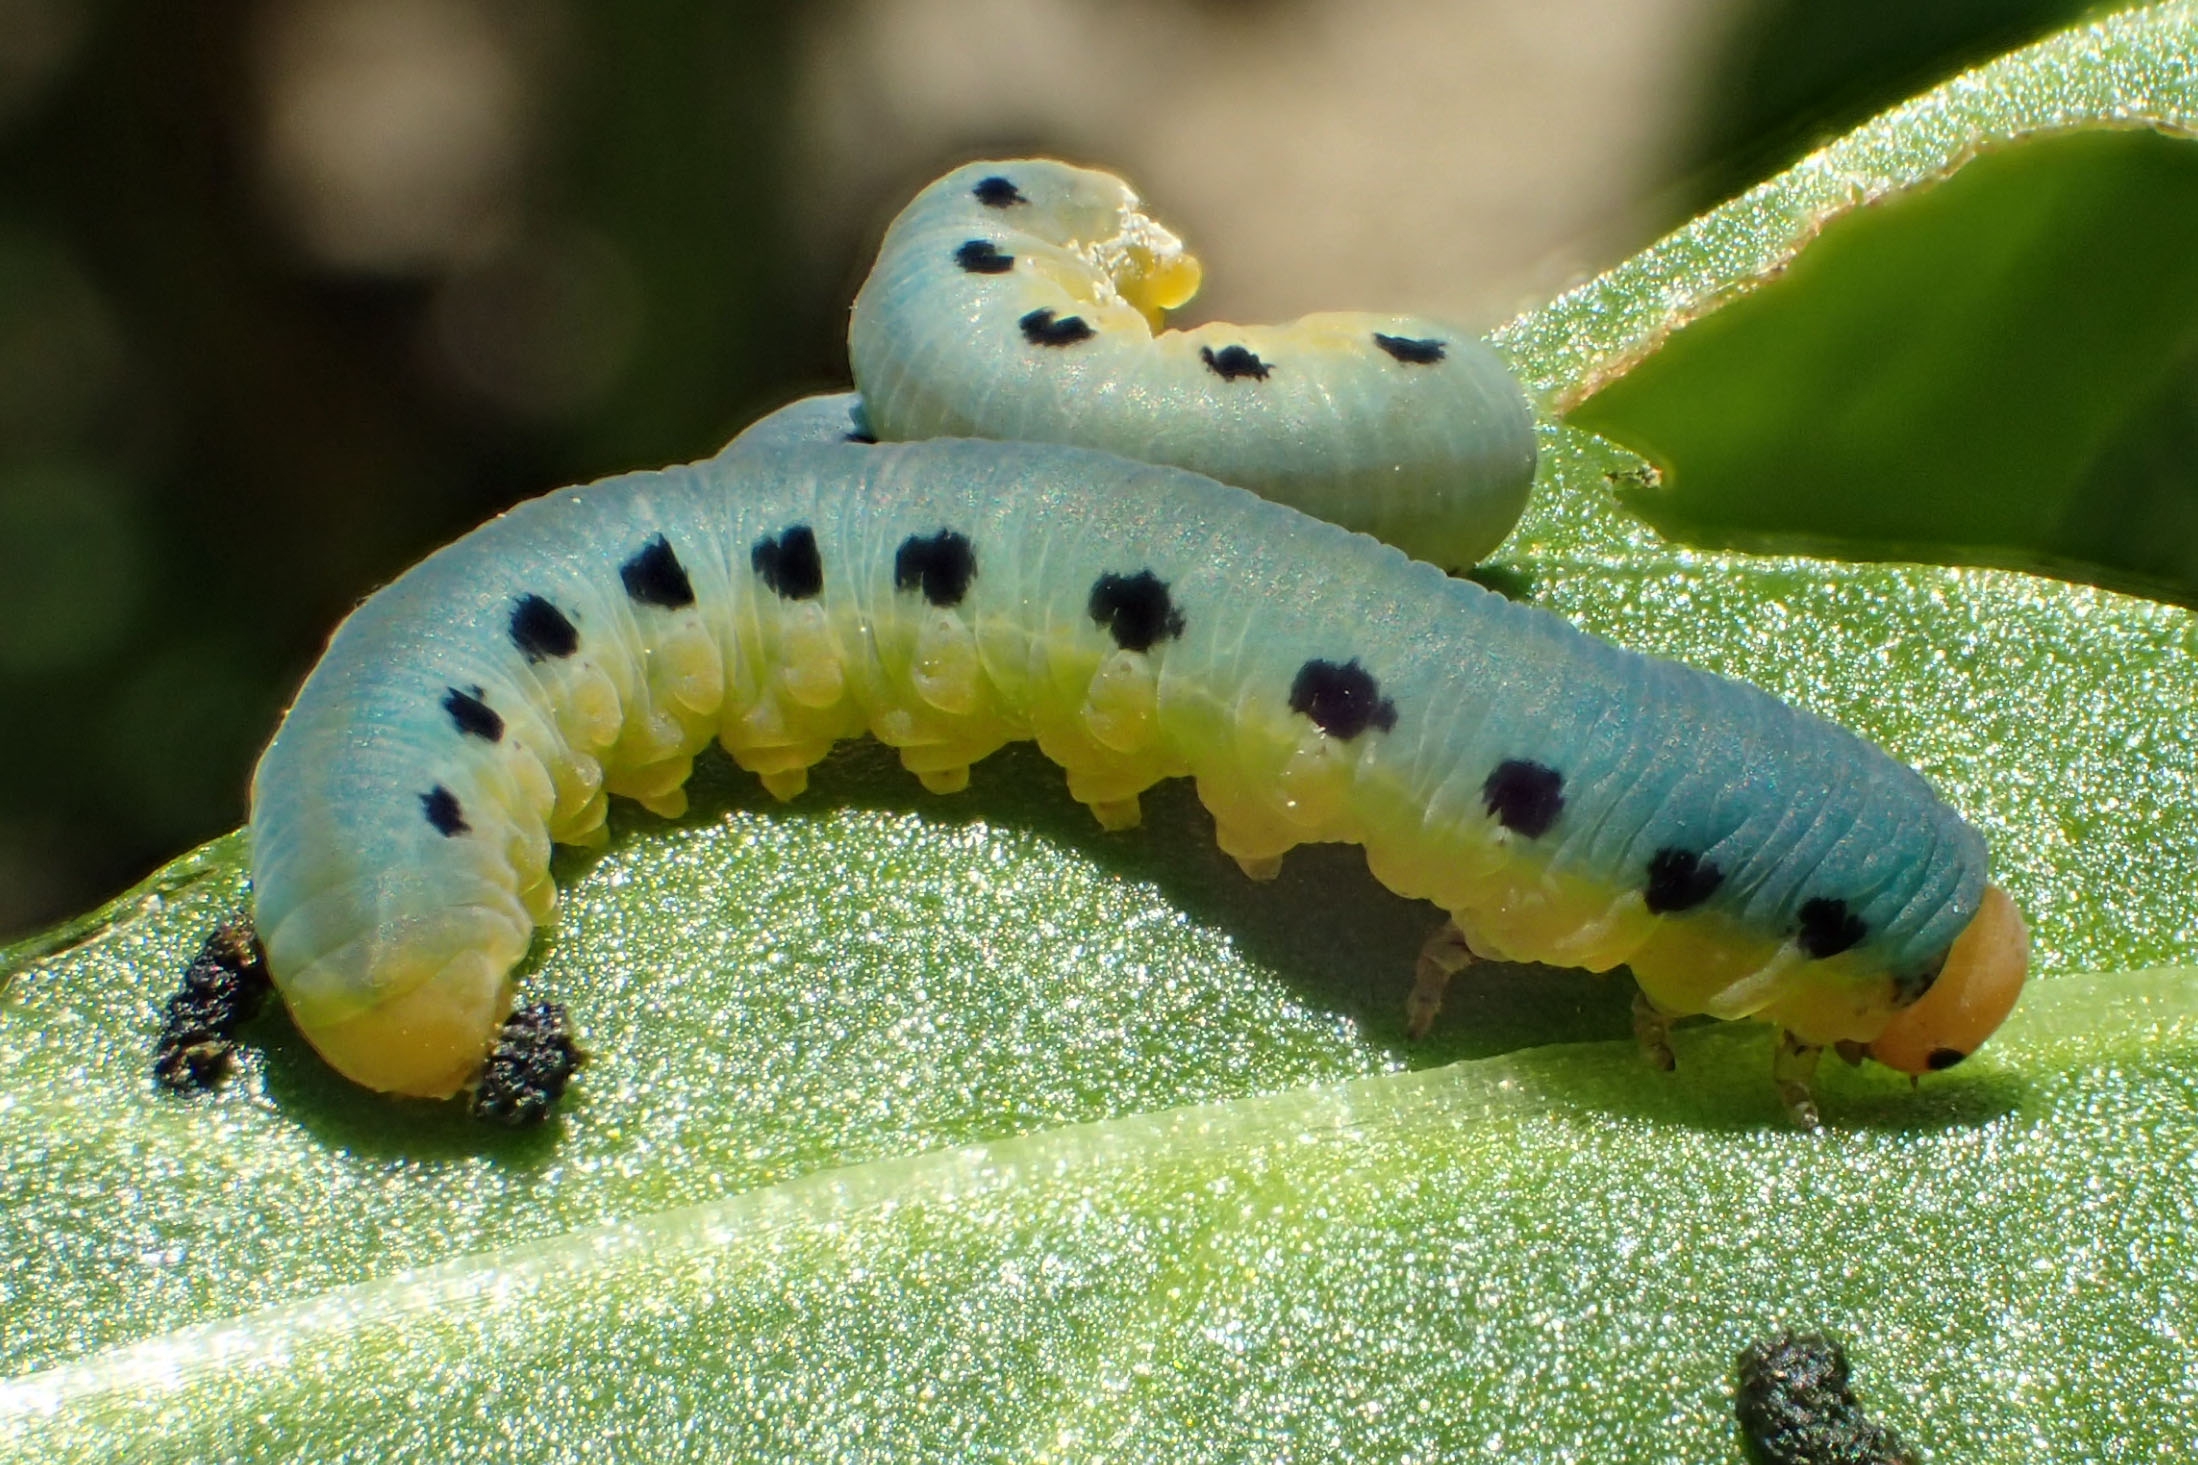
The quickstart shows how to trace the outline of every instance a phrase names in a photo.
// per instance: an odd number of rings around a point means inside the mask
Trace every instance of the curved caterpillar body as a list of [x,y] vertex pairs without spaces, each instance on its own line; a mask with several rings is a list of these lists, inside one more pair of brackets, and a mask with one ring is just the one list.
[[1209,325],[1155,334],[1160,317],[1196,292],[1201,270],[1179,241],[1142,212],[1136,195],[1115,176],[1044,159],[969,164],[927,188],[893,222],[852,311],[849,355],[871,429],[885,441],[961,435],[1077,444],[1192,469],[1382,539],[1447,569],[1469,566],[1494,548],[1521,515],[1536,463],[1532,418],[1523,394],[1493,351],[1464,330],[1420,317],[1326,313],[1278,326]]
[[1983,842],[1914,773],[1851,735],[1740,683],[1622,651],[1384,546],[1194,474],[1067,446],[953,441],[869,447],[769,444],[838,431],[833,406],[804,405],[708,462],[570,488],[523,505],[431,556],[363,604],[337,632],[256,770],[251,821],[256,917],[273,976],[301,1029],[339,1070],[377,1090],[447,1095],[473,1078],[511,1000],[509,972],[553,907],[549,845],[600,838],[607,793],[676,815],[694,754],[713,739],[784,798],[840,738],[877,736],[934,792],[961,788],[972,764],[1011,739],[1035,739],[1106,827],[1134,824],[1141,791],[1163,777],[1191,775],[1225,849],[1256,875],[1303,841],[1356,841],[1385,885],[1442,907],[1473,953],[1602,969],[1628,963],[1659,1011],[1768,1018],[1806,1045],[1854,1041],[1910,1072],[1959,1059],[1999,1022],[2022,978],[2021,919],[1987,879]]

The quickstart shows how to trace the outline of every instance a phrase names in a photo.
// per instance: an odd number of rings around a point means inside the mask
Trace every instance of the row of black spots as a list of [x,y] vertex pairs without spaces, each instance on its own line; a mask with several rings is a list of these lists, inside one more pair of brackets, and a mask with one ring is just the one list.
[[919,591],[930,605],[946,608],[960,604],[977,572],[976,558],[969,537],[944,527],[931,535],[909,535],[895,553],[894,576],[897,591]]
[[1867,924],[1850,910],[1844,900],[1818,896],[1807,901],[1800,908],[1796,941],[1804,954],[1813,959],[1825,959],[1850,949],[1861,943],[1868,934]]
[[619,567],[619,576],[628,595],[635,603],[667,609],[680,609],[694,604],[695,596],[688,574],[666,537],[659,533]]
[[995,175],[979,180],[970,191],[977,201],[987,207],[1001,209],[1027,203],[1027,199],[1009,178]]
[[1092,338],[1096,333],[1082,317],[1074,315],[1056,318],[1055,312],[1049,308],[1039,308],[1022,316],[1018,324],[1025,339],[1033,345],[1055,348],[1063,348]]
[[446,838],[469,832],[471,827],[465,819],[459,800],[446,786],[438,783],[430,791],[419,796],[425,818],[429,825]]
[[447,688],[441,705],[461,735],[470,736],[492,743],[500,742],[504,729],[503,719],[485,701],[485,689],[477,684],[468,689]]
[[1239,345],[1230,345],[1217,352],[1210,347],[1201,346],[1200,356],[1205,365],[1226,382],[1246,378],[1263,381],[1270,376],[1271,366],[1246,347]]
[[993,242],[983,239],[970,239],[956,249],[953,257],[962,270],[969,273],[992,275],[1004,274],[1011,270],[1015,262],[1015,256],[1001,252]]
[[816,597],[824,586],[821,556],[813,530],[808,524],[795,524],[775,536],[767,535],[757,541],[751,552],[751,565],[769,589],[783,599],[797,601]]
[[1669,845],[1657,851],[1650,861],[1644,899],[1647,911],[1659,915],[1688,911],[1706,903],[1723,883],[1725,873],[1715,864],[1704,860],[1699,852]]
[[1481,791],[1485,809],[1506,828],[1527,838],[1539,838],[1552,827],[1564,808],[1563,778],[1558,770],[1528,759],[1508,759],[1500,762],[1485,780]]
[[[1555,773],[1532,763],[1506,763],[1493,774],[1483,796],[1508,826],[1536,836],[1549,826],[1563,802]],[[1673,914],[1693,909],[1707,902],[1723,884],[1724,872],[1697,852],[1674,846],[1658,850],[1650,862],[1643,900],[1650,914]],[[1868,936],[1868,925],[1839,898],[1815,897],[1801,905],[1795,944],[1811,959],[1825,959],[1858,946]],[[1497,810],[1493,790],[1506,769],[1537,769],[1536,775],[1513,774],[1508,795],[1527,809],[1528,823],[1539,815],[1540,805],[1533,803],[1534,791],[1543,788],[1553,804],[1540,828],[1522,828]],[[1904,1007],[1919,999],[1936,979],[1940,964],[1935,963],[1894,982],[1894,1006]]]
[[1093,584],[1087,606],[1092,620],[1109,631],[1118,648],[1142,653],[1160,641],[1181,637],[1186,625],[1182,611],[1173,604],[1168,585],[1147,568],[1132,575],[1104,573]]
[[1377,679],[1354,658],[1341,664],[1315,658],[1303,663],[1294,679],[1288,699],[1291,710],[1307,717],[1322,731],[1348,742],[1370,729],[1392,730],[1398,718],[1394,701],[1381,695]]
[[512,642],[530,663],[550,659],[561,659],[576,653],[580,643],[579,633],[563,612],[545,598],[531,593],[518,598],[509,619],[508,633]]
[[1419,339],[1374,332],[1372,338],[1376,346],[1401,363],[1411,365],[1430,365],[1445,360],[1447,343],[1440,339]]

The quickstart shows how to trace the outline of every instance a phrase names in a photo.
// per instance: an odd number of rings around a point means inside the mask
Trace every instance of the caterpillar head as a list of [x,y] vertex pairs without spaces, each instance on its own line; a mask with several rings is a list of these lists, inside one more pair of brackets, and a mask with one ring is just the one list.
[[1953,944],[1939,977],[1918,1001],[1898,1013],[1866,1050],[1876,1061],[1912,1075],[1951,1067],[1968,1056],[1999,1026],[2016,1002],[2028,970],[2028,933],[2023,919],[2006,893],[1996,885],[1988,887],[1977,913]]

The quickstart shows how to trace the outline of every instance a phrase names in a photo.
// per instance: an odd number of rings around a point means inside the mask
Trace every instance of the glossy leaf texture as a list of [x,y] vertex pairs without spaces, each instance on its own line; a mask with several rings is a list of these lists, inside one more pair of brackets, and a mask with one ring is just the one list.
[[[1878,1070],[1827,1074],[1825,1134],[1785,1127],[1767,1081],[1769,1034],[1746,1026],[1683,1029],[1677,1075],[1651,1072],[1627,1043],[1624,983],[1536,969],[1476,969],[1427,1043],[1404,1043],[1401,1002],[1431,910],[1386,896],[1351,849],[1299,850],[1274,886],[1242,881],[1186,788],[1161,790],[1138,832],[1102,835],[1028,748],[985,762],[969,794],[931,800],[872,746],[844,750],[791,808],[717,764],[676,826],[628,812],[607,853],[563,860],[567,903],[526,984],[570,1003],[593,1057],[559,1122],[520,1138],[485,1135],[452,1107],[388,1102],[345,1087],[269,1012],[231,1084],[194,1102],[155,1094],[146,1070],[161,1004],[201,934],[243,896],[241,837],[211,844],[86,922],[6,954],[0,1039],[0,1460],[447,1459],[1657,1460],[1734,1458],[1731,1365],[1742,1345],[1787,1326],[1844,1338],[1871,1410],[1936,1459],[2180,1458],[2198,1445],[2192,1302],[2198,1294],[2198,934],[2198,625],[2179,607],[2011,572],[1706,551],[1667,541],[1627,510],[1643,461],[1552,419],[1535,507],[1487,577],[1627,644],[1740,675],[1857,728],[1923,769],[1985,832],[2035,931],[2041,975],[2001,1039],[1916,1091]],[[2063,132],[2198,114],[2198,19],[2176,7],[2113,18],[1967,76],[1865,130],[1851,196],[1900,192],[2052,115]],[[1552,410],[1623,373],[1780,257],[1823,179],[1808,164],[1501,333]]]

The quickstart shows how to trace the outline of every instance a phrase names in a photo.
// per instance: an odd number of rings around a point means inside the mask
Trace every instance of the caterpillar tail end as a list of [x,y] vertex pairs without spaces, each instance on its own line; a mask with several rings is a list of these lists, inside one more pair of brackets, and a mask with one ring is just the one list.
[[320,1054],[339,1072],[372,1090],[439,1100],[453,1096],[480,1076],[505,1014],[512,1011],[508,964],[479,951],[462,954],[444,966],[436,976],[393,999],[341,1022],[300,1029]]
[[1901,1011],[1866,1048],[1871,1058],[1911,1076],[1949,1068],[1965,1059],[1997,1029],[2015,1005],[2028,972],[2029,957],[2028,931],[2021,915],[2003,889],[1990,885],[1976,914],[1952,946],[1939,977],[1919,1000]]

